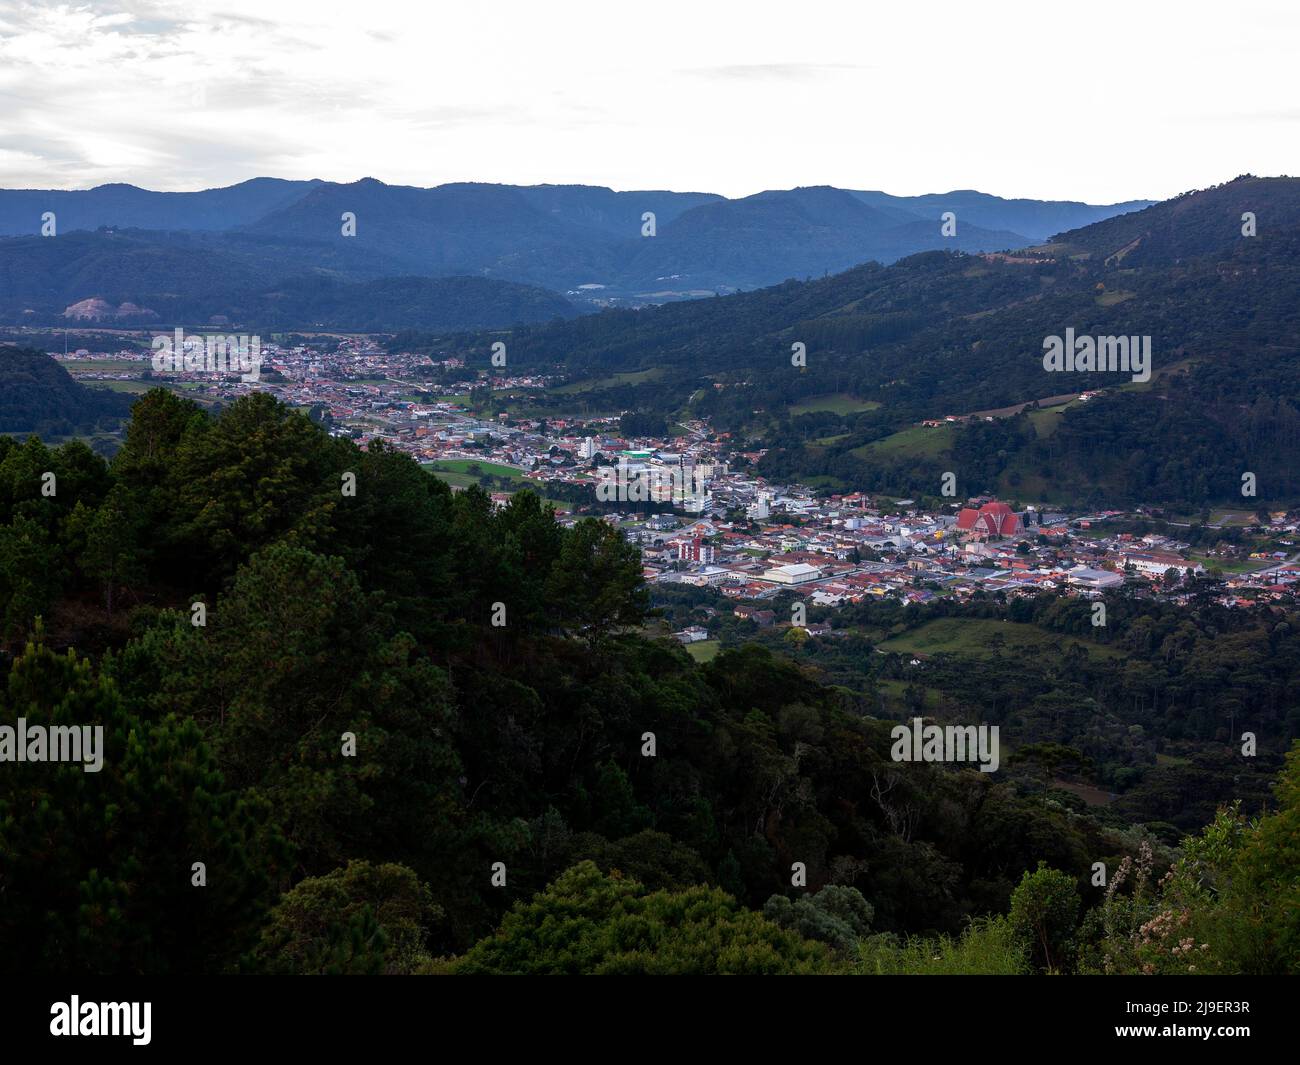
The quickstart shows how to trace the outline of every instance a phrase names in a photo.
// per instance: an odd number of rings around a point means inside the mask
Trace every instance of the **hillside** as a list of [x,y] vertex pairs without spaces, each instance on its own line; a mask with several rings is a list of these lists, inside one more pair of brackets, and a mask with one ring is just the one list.
[[901,197],[873,191],[856,191],[851,194],[877,209],[902,211],[910,215],[923,215],[928,218],[939,218],[944,211],[951,211],[961,220],[984,229],[1014,231],[1036,241],[1046,239],[1053,234],[1082,227],[1107,218],[1140,210],[1151,205],[1153,201],[1137,200],[1102,206],[1073,201],[1044,201],[1028,199],[1006,199],[973,190],[955,190],[950,192]]
[[643,212],[652,211],[661,225],[671,222],[685,211],[705,203],[720,201],[723,197],[710,193],[682,193],[654,190],[617,192],[608,188],[577,185],[514,186],[533,207],[558,220],[575,226],[588,227],[620,239],[640,232]]
[[418,327],[450,331],[571,318],[579,313],[573,305],[557,294],[537,287],[476,277],[393,277],[351,284],[320,275],[297,277],[257,293],[246,316],[251,320],[282,328],[309,326],[367,332],[391,331]]
[[1222,185],[1183,195],[1122,216],[1058,234],[1052,240],[1064,253],[1112,260],[1111,264],[1132,267],[1172,264],[1180,259],[1221,251],[1238,243],[1243,237],[1243,214],[1254,213],[1257,233],[1263,235],[1300,226],[1300,181],[1286,177],[1262,178],[1247,175]]
[[718,201],[691,209],[663,228],[656,240],[643,240],[624,270],[629,283],[642,286],[664,285],[665,281],[692,288],[755,287],[801,277],[837,272],[870,260],[889,262],[917,251],[943,247],[970,251],[1022,247],[1032,241],[1018,233],[990,231],[959,222],[955,237],[943,237],[939,217],[900,216],[870,207],[848,191],[824,187],[762,193],[734,201]]
[[[712,300],[587,317],[560,326],[520,330],[511,348],[513,358],[566,362],[577,374],[671,366],[674,372],[615,397],[626,408],[674,413],[685,407],[770,449],[766,469],[775,475],[829,477],[836,485],[934,494],[941,472],[956,471],[965,491],[1025,491],[1030,497],[1163,501],[1192,505],[1239,496],[1242,472],[1256,472],[1273,502],[1300,495],[1299,365],[1300,345],[1300,180],[1247,178],[1073,232],[1033,256],[985,257],[935,251],[822,279]],[[1084,389],[1106,391],[1092,402],[1075,404],[1048,425],[1027,413],[963,429],[938,455],[884,454],[868,446],[927,419],[997,410]],[[1149,336],[1153,379],[1135,383],[1132,374],[1046,371],[1043,341],[1068,329],[1082,335]],[[821,411],[790,417],[790,408],[804,397],[845,393],[880,407],[848,413]],[[1249,201],[1266,221],[1255,238],[1241,237],[1238,207]],[[1112,248],[1145,233],[1149,252],[1114,259]],[[790,365],[793,343],[806,345],[807,368]],[[829,446],[810,441],[840,436]]]
[[57,362],[44,352],[0,345],[0,433],[32,433],[61,436],[113,428],[129,414],[130,402],[127,397],[112,392],[89,389],[77,383]]
[[275,274],[260,245],[249,245],[238,237],[104,231],[93,233],[72,233],[52,240],[36,237],[0,239],[0,324],[46,325],[73,320],[120,326],[206,324],[216,319],[253,329],[322,327],[362,331],[393,330],[417,326],[438,330],[487,328],[573,316],[578,311],[560,295],[536,287],[477,277],[439,277],[383,276],[350,283],[335,272],[310,265],[330,263],[329,249],[316,256],[308,245],[282,260],[301,271],[290,276]]

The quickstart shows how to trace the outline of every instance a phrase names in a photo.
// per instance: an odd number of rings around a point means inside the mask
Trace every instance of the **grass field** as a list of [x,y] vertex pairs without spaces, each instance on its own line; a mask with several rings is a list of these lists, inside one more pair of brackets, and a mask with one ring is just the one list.
[[473,475],[440,471],[429,469],[432,474],[455,488],[464,488],[480,484],[479,479]]
[[160,387],[193,392],[198,390],[204,386],[196,382],[173,383],[155,379],[151,381],[134,380],[126,381],[104,381],[92,380],[80,382],[87,387],[105,389],[118,392],[141,395],[153,389]]
[[707,662],[715,658],[721,649],[721,643],[716,640],[707,640],[685,645],[686,651],[698,662]]
[[1119,390],[1126,391],[1144,392],[1153,389],[1164,377],[1174,374],[1187,372],[1192,366],[1200,360],[1196,358],[1188,358],[1167,365],[1155,367],[1151,370],[1150,378],[1145,382],[1126,379],[1124,383],[1117,386]]
[[514,467],[482,460],[472,459],[445,459],[437,461],[434,465],[436,470],[445,470],[453,472],[467,472],[471,466],[480,468],[483,473],[515,479],[522,479],[522,472]]
[[[466,459],[448,459],[422,465],[439,478],[456,487],[466,487],[480,483],[479,476],[483,474],[506,478],[511,481],[523,483],[524,479],[521,471],[512,467],[485,461]],[[470,473],[471,466],[478,467],[478,473]]]
[[570,395],[601,390],[626,384],[634,384],[659,377],[665,372],[662,366],[646,370],[623,372],[611,375],[574,382],[547,390],[554,395]]
[[831,475],[817,475],[815,476],[805,476],[801,478],[801,483],[812,488],[823,488],[835,491],[847,490],[849,484]]
[[104,389],[119,392],[138,394],[143,394],[155,387],[159,387],[159,382],[129,381],[81,381],[86,387]]
[[1036,473],[1020,471],[1020,480],[1013,485],[1010,474],[1017,471],[1013,468],[1005,471],[999,481],[999,491],[1002,496],[1035,501],[1040,507],[1044,506],[1063,509],[1068,509],[1073,501],[1068,491],[1055,481],[1047,479]]
[[955,430],[951,425],[935,428],[914,426],[853,450],[849,453],[862,458],[894,456],[898,457],[936,457],[951,447],[955,438]]
[[[969,412],[968,416],[975,418],[1004,418],[1017,415],[1030,406],[1031,401],[1027,401],[1002,407]],[[1037,402],[1040,409],[1048,409],[1067,406],[1078,398],[1078,392],[1070,392],[1047,397],[1041,397],[1031,402]]]
[[942,618],[930,622],[912,631],[893,638],[880,645],[883,650],[904,653],[938,654],[942,653],[978,657],[990,657],[999,653],[990,645],[995,636],[1001,636],[1005,647],[1021,652],[1046,652],[1071,644],[1081,646],[1094,656],[1114,658],[1124,657],[1121,651],[1068,636],[1046,632],[1028,624],[979,618]]
[[790,406],[789,411],[791,416],[819,412],[828,412],[842,415],[878,409],[882,404],[873,401],[861,400],[844,392],[807,397]]
[[[906,709],[905,692],[909,686],[909,682],[897,679],[881,679],[876,681],[876,687],[883,699],[887,710],[900,713]],[[923,687],[924,697],[924,711],[933,713],[939,708],[941,699],[940,690],[929,687]]]
[[1229,526],[1245,527],[1256,524],[1254,512],[1248,511],[1221,509],[1211,510],[1210,519],[1212,523]]
[[1029,412],[1028,417],[1039,438],[1046,438],[1051,436],[1059,425],[1063,412],[1071,405],[1067,405]]
[[1207,570],[1214,568],[1220,569],[1224,574],[1239,574],[1253,572],[1267,568],[1276,563],[1272,561],[1258,560],[1228,560],[1192,554],[1189,558],[1204,565]]
[[[572,511],[574,506],[572,502],[549,497],[542,494],[541,487],[534,482],[524,479],[518,470],[487,462],[479,463],[485,473],[489,473],[495,476],[508,476],[512,482],[512,487],[506,490],[511,494],[522,489],[528,489],[540,495],[543,503],[567,512]],[[469,465],[473,460],[449,460],[439,463],[427,463],[421,464],[425,469],[454,488],[461,489],[480,484],[478,477],[463,470],[447,470],[437,468],[457,464]]]
[[75,375],[78,371],[103,372],[139,372],[152,365],[150,357],[143,355],[139,359],[131,361],[92,358],[60,360],[59,364]]

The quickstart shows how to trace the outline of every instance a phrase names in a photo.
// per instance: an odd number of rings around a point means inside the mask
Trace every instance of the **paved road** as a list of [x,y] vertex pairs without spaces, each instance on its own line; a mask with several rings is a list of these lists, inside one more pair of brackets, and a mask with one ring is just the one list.
[[1258,571],[1255,571],[1256,575],[1264,574],[1276,571],[1284,566],[1295,563],[1300,557],[1300,552],[1297,552],[1283,562],[1279,562]]

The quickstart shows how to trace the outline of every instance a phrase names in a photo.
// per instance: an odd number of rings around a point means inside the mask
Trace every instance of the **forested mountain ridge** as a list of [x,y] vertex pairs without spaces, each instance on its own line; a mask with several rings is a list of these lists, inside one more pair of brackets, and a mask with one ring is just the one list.
[[[967,250],[1010,248],[1040,240],[1049,219],[1072,220],[1133,209],[1133,203],[1108,206],[1003,200],[970,191],[935,197],[892,197],[823,187],[768,191],[733,200],[710,194],[653,190],[620,192],[591,186],[515,186],[457,182],[430,188],[390,185],[370,178],[350,183],[255,180],[227,188],[194,193],[155,193],[120,184],[83,191],[0,190],[0,236],[38,235],[51,220],[58,235],[110,228],[150,231],[160,243],[184,233],[217,256],[238,255],[257,262],[266,283],[322,266],[351,281],[394,276],[482,276],[566,291],[590,284],[608,295],[645,302],[776,283],[790,277],[818,276],[871,260],[890,261],[921,250],[944,246]],[[941,233],[942,202],[957,212],[956,233]],[[343,237],[345,216],[356,220],[350,235]]]
[[157,192],[126,184],[106,184],[87,190],[0,189],[0,236],[40,234],[44,212],[54,212],[60,231],[93,230],[106,227],[217,231],[248,224],[302,196],[318,182],[257,178],[228,187],[181,193]]
[[979,227],[991,230],[1007,230],[1023,234],[1034,241],[1044,240],[1054,234],[1082,227],[1109,217],[1140,210],[1152,204],[1151,200],[1136,200],[1103,206],[1096,206],[1074,201],[1042,201],[1026,199],[1006,199],[973,190],[955,190],[951,192],[908,196],[893,196],[879,191],[854,191],[854,196],[877,208],[901,210],[936,218],[949,211]]
[[654,240],[642,240],[623,269],[626,283],[649,287],[678,275],[695,287],[714,288],[719,286],[750,288],[788,279],[837,272],[867,261],[891,261],[922,250],[945,247],[971,251],[1020,247],[1030,241],[1023,235],[1007,231],[993,231],[958,221],[954,233],[944,236],[939,212],[928,218],[914,215],[901,220],[869,205],[850,192],[827,186],[761,193],[735,201],[721,200],[693,208],[662,227]]
[[[479,277],[367,276],[367,280],[347,281],[337,244],[274,246],[240,236],[132,231],[73,232],[57,238],[23,237],[0,239],[0,324],[43,325],[82,318],[123,327],[177,324],[198,327],[216,320],[256,332],[285,328],[328,328],[358,331],[390,331],[415,327],[448,330],[485,328],[571,317],[579,311],[561,295],[538,287]],[[363,274],[383,275],[384,270],[375,264]]]
[[1300,180],[1286,177],[1263,178],[1247,175],[1209,189],[1189,192],[1146,208],[1057,234],[1051,241],[1069,255],[1083,254],[1109,261],[1109,265],[1131,268],[1172,264],[1183,259],[1224,251],[1242,239],[1248,226],[1263,235],[1300,226]]
[[[933,492],[942,471],[955,470],[968,492],[1025,489],[1029,500],[1152,501],[1197,505],[1238,495],[1243,471],[1265,472],[1273,502],[1300,495],[1296,362],[1300,340],[1300,180],[1244,178],[1063,236],[1051,245],[1010,256],[926,252],[884,267],[867,265],[834,277],[691,303],[590,316],[554,326],[520,329],[511,346],[512,359],[566,363],[578,374],[670,366],[652,382],[622,387],[605,398],[629,409],[700,414],[722,429],[750,434],[770,451],[765,469],[775,476],[828,476],[840,485],[913,494]],[[998,410],[1088,389],[1105,394],[1067,409],[1046,435],[1025,415],[955,430],[951,444],[919,455],[876,444],[927,419]],[[1115,372],[1051,372],[1043,366],[1044,341],[1071,329],[1080,336],[1150,337],[1152,380]],[[787,412],[796,402],[830,394],[849,394],[861,403],[858,413],[812,412],[792,419]],[[1240,206],[1255,204],[1258,235],[1244,235]],[[806,348],[806,367],[792,365],[795,343]],[[467,352],[483,347],[481,338],[456,340]],[[1173,254],[1184,245],[1210,249],[1194,255]],[[1138,240],[1130,255],[1116,256],[1115,248]]]
[[[125,184],[108,184],[85,190],[0,189],[0,235],[34,235],[40,232],[40,214],[54,210],[64,230],[92,230],[104,227],[221,231],[248,225],[301,199],[315,187],[339,183],[256,178],[232,186],[192,192],[156,192]],[[937,219],[947,209],[982,229],[1016,232],[1037,240],[1114,215],[1143,208],[1153,201],[1137,200],[1107,205],[1091,205],[1079,202],[1004,198],[972,190],[906,196],[874,191],[846,190],[849,195],[886,213],[895,224],[922,217]],[[451,183],[438,189],[498,188],[516,191],[543,213],[573,224],[601,230],[618,237],[640,230],[644,211],[653,211],[660,222],[669,222],[694,206],[727,200],[714,193],[647,190],[617,192],[606,187],[582,185],[495,186],[477,183]]]

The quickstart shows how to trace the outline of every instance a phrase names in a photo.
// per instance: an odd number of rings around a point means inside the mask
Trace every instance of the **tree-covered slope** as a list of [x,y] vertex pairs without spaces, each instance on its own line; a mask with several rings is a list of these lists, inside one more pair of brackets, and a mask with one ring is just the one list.
[[1172,264],[1178,260],[1225,251],[1241,240],[1252,216],[1255,233],[1265,235],[1300,227],[1300,181],[1288,177],[1262,178],[1246,175],[1225,184],[1187,193],[1142,209],[1060,233],[1051,239],[1070,255],[1085,254],[1131,268]]
[[[0,238],[0,321],[21,325],[42,325],[78,319],[122,326],[146,326],[173,323],[196,326],[222,320],[251,330],[281,328],[332,328],[362,331],[387,331],[415,327],[442,330],[488,328],[574,316],[578,311],[559,294],[535,287],[481,277],[369,276],[387,272],[365,256],[344,259],[336,247],[304,245],[272,252],[263,244],[235,235],[159,234],[107,231],[50,237]],[[276,274],[279,264],[303,272]],[[336,269],[345,265],[357,273]]]
[[75,432],[91,432],[98,428],[113,428],[127,416],[130,404],[127,398],[111,392],[89,389],[75,382],[67,371],[45,352],[0,345],[0,433],[32,433],[56,435],[69,435]]
[[[886,489],[909,495],[933,492],[942,471],[955,471],[968,491],[994,491],[1031,483],[1034,496],[1200,504],[1238,495],[1243,472],[1255,472],[1275,502],[1299,495],[1296,419],[1300,278],[1300,180],[1243,180],[1075,232],[1060,246],[1013,256],[923,253],[883,267],[867,266],[822,279],[674,306],[599,314],[568,323],[517,330],[510,352],[517,361],[562,362],[579,374],[658,367],[670,371],[616,397],[628,409],[700,414],[769,448],[768,470],[779,476],[829,476],[844,486]],[[1010,408],[1089,389],[1105,394],[1067,410],[1049,436],[1026,419],[960,430],[941,456],[883,458],[874,444],[928,419]],[[1074,335],[1149,338],[1151,379],[1135,381],[1136,372],[1054,372],[1043,364],[1046,339]],[[787,415],[790,407],[808,397],[842,392],[879,407],[854,414]],[[1150,254],[1114,256],[1115,241],[1151,231]],[[1255,236],[1243,235],[1239,208],[1250,203],[1261,223]],[[832,436],[834,444],[803,445]]]

